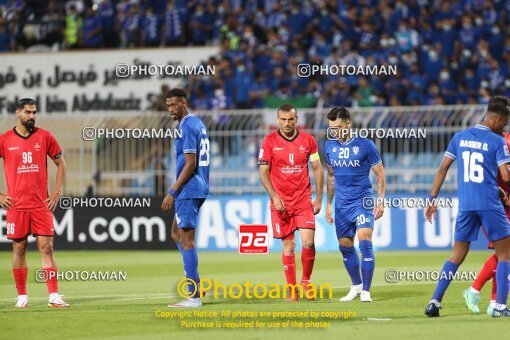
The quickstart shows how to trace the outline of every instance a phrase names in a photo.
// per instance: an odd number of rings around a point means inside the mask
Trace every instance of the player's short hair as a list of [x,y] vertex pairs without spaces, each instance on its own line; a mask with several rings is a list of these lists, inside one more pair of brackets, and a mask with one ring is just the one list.
[[188,96],[186,92],[182,89],[178,88],[174,88],[170,90],[169,90],[167,94],[166,98],[177,97],[187,100]]
[[494,113],[504,116],[509,116],[510,114],[510,100],[508,97],[502,96],[494,96],[489,100],[488,105],[487,112]]
[[350,121],[351,117],[349,111],[344,107],[333,107],[327,115],[328,120],[332,121],[336,121],[338,119]]
[[295,106],[293,104],[289,103],[285,103],[281,105],[280,105],[277,110],[277,114],[281,111],[285,112],[289,112],[293,110],[295,110],[297,116],[297,110]]
[[25,106],[26,105],[36,105],[36,101],[30,98],[22,98],[17,102],[16,107],[17,110],[22,110]]

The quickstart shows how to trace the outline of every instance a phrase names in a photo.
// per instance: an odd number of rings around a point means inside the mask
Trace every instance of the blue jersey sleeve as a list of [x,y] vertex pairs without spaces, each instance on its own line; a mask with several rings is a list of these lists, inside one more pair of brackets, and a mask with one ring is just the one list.
[[457,133],[452,139],[449,144],[446,151],[445,150],[444,156],[445,156],[453,160],[456,160],[457,156],[456,157],[457,151],[457,135],[458,137]]
[[508,147],[504,138],[499,138],[499,143],[496,150],[496,159],[498,166],[505,163],[509,163],[510,161],[510,153],[508,149]]
[[185,124],[182,128],[182,137],[183,153],[197,153],[198,151],[198,144],[196,134],[197,136],[197,130],[191,126],[187,124]]
[[372,141],[368,140],[368,151],[367,158],[368,156],[368,161],[371,167],[373,167],[381,163],[381,159],[378,151],[375,144]]

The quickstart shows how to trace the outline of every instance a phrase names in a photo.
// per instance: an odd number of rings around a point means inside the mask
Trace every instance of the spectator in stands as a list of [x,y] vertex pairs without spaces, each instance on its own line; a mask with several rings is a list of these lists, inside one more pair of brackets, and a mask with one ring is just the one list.
[[122,22],[121,25],[122,34],[121,39],[121,43],[122,47],[132,47],[139,46],[140,39],[141,17],[138,6],[135,2],[129,6],[129,10],[127,15]]
[[159,18],[154,13],[152,7],[148,7],[145,12],[145,16],[142,22],[141,35],[141,41],[140,45],[145,47],[152,47],[159,46],[161,42],[161,32]]
[[[387,64],[396,65],[403,76],[391,77],[372,75],[365,79],[372,90],[371,105],[411,104],[440,102],[453,103],[464,103],[506,91],[504,84],[510,73],[510,36],[506,33],[510,22],[510,8],[506,1],[390,1],[375,0],[359,1],[285,1],[263,0],[232,1],[220,0],[215,2],[175,0],[77,0],[68,1],[50,0],[47,7],[43,1],[8,1],[0,15],[0,50],[26,49],[42,44],[58,48],[77,48],[83,18],[86,22],[83,31],[98,24],[83,10],[93,3],[97,3],[97,16],[101,22],[101,45],[110,48],[119,46],[118,37],[123,37],[121,47],[158,46],[221,45],[218,59],[231,70],[221,70],[219,76],[225,88],[226,104],[227,108],[256,107],[263,105],[260,98],[253,99],[251,93],[257,94],[259,83],[246,81],[260,73],[271,93],[296,98],[304,95],[334,104],[336,100],[344,102],[349,98],[364,91],[365,82],[357,76],[346,76],[342,84],[336,76],[317,75],[313,78],[294,78],[297,65],[303,63],[341,64],[358,66]],[[193,85],[202,87],[210,108],[218,76]],[[63,37],[54,28],[65,22]],[[82,45],[98,47],[97,41],[86,42],[84,37]],[[238,71],[239,60],[243,63],[245,71]],[[240,83],[242,91],[235,91]],[[323,89],[328,90],[326,94],[319,93]]]
[[78,47],[79,41],[79,34],[82,28],[83,24],[82,18],[79,16],[78,11],[74,4],[69,7],[69,11],[65,19],[65,27],[64,38],[65,36],[64,44],[66,48],[74,48]]
[[116,29],[116,22],[115,11],[114,6],[111,0],[102,0],[98,5],[97,13],[101,21],[102,29],[102,36],[103,46],[108,48],[112,48],[117,47],[118,43],[118,35]]
[[163,46],[172,46],[181,45],[185,44],[186,40],[186,35],[187,13],[186,9],[180,8],[175,5],[175,1],[172,0],[168,2],[166,13],[163,20],[161,37]]
[[87,7],[86,14],[83,20],[83,24],[81,32],[81,38],[82,46],[88,48],[98,48],[102,46],[102,24],[101,20],[97,15],[97,14],[92,7]]

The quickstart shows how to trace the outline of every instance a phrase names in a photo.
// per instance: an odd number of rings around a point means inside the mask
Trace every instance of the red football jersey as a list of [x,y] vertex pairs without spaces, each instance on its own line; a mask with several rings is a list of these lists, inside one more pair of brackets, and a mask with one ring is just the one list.
[[[259,164],[267,164],[269,167],[270,180],[275,190],[284,202],[287,211],[290,212],[311,207],[311,187],[308,166],[310,155],[318,152],[318,146],[313,136],[304,132],[298,130],[296,136],[291,140],[285,139],[279,130],[266,136],[262,144],[259,155]],[[274,210],[273,202],[270,209]]]
[[0,136],[0,155],[4,160],[4,168],[8,190],[7,195],[13,198],[13,204],[10,209],[18,210],[31,211],[43,210],[48,209],[44,201],[48,196],[48,184],[47,161],[48,156],[55,160],[61,156],[62,151],[56,140],[50,132],[36,127],[35,131],[27,137],[23,137],[13,129],[5,133]]

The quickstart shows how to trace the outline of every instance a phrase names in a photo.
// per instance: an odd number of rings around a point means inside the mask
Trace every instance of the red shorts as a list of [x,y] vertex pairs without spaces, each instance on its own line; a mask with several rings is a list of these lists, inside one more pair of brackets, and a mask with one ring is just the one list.
[[312,206],[308,208],[295,212],[289,213],[286,211],[282,212],[275,210],[271,210],[271,217],[273,233],[274,238],[280,239],[284,239],[293,234],[298,229],[310,229],[315,230],[315,217]]
[[53,213],[49,210],[33,211],[33,212],[17,210],[8,210],[6,218],[7,232],[7,239],[25,239],[29,234],[43,236],[54,236]]

